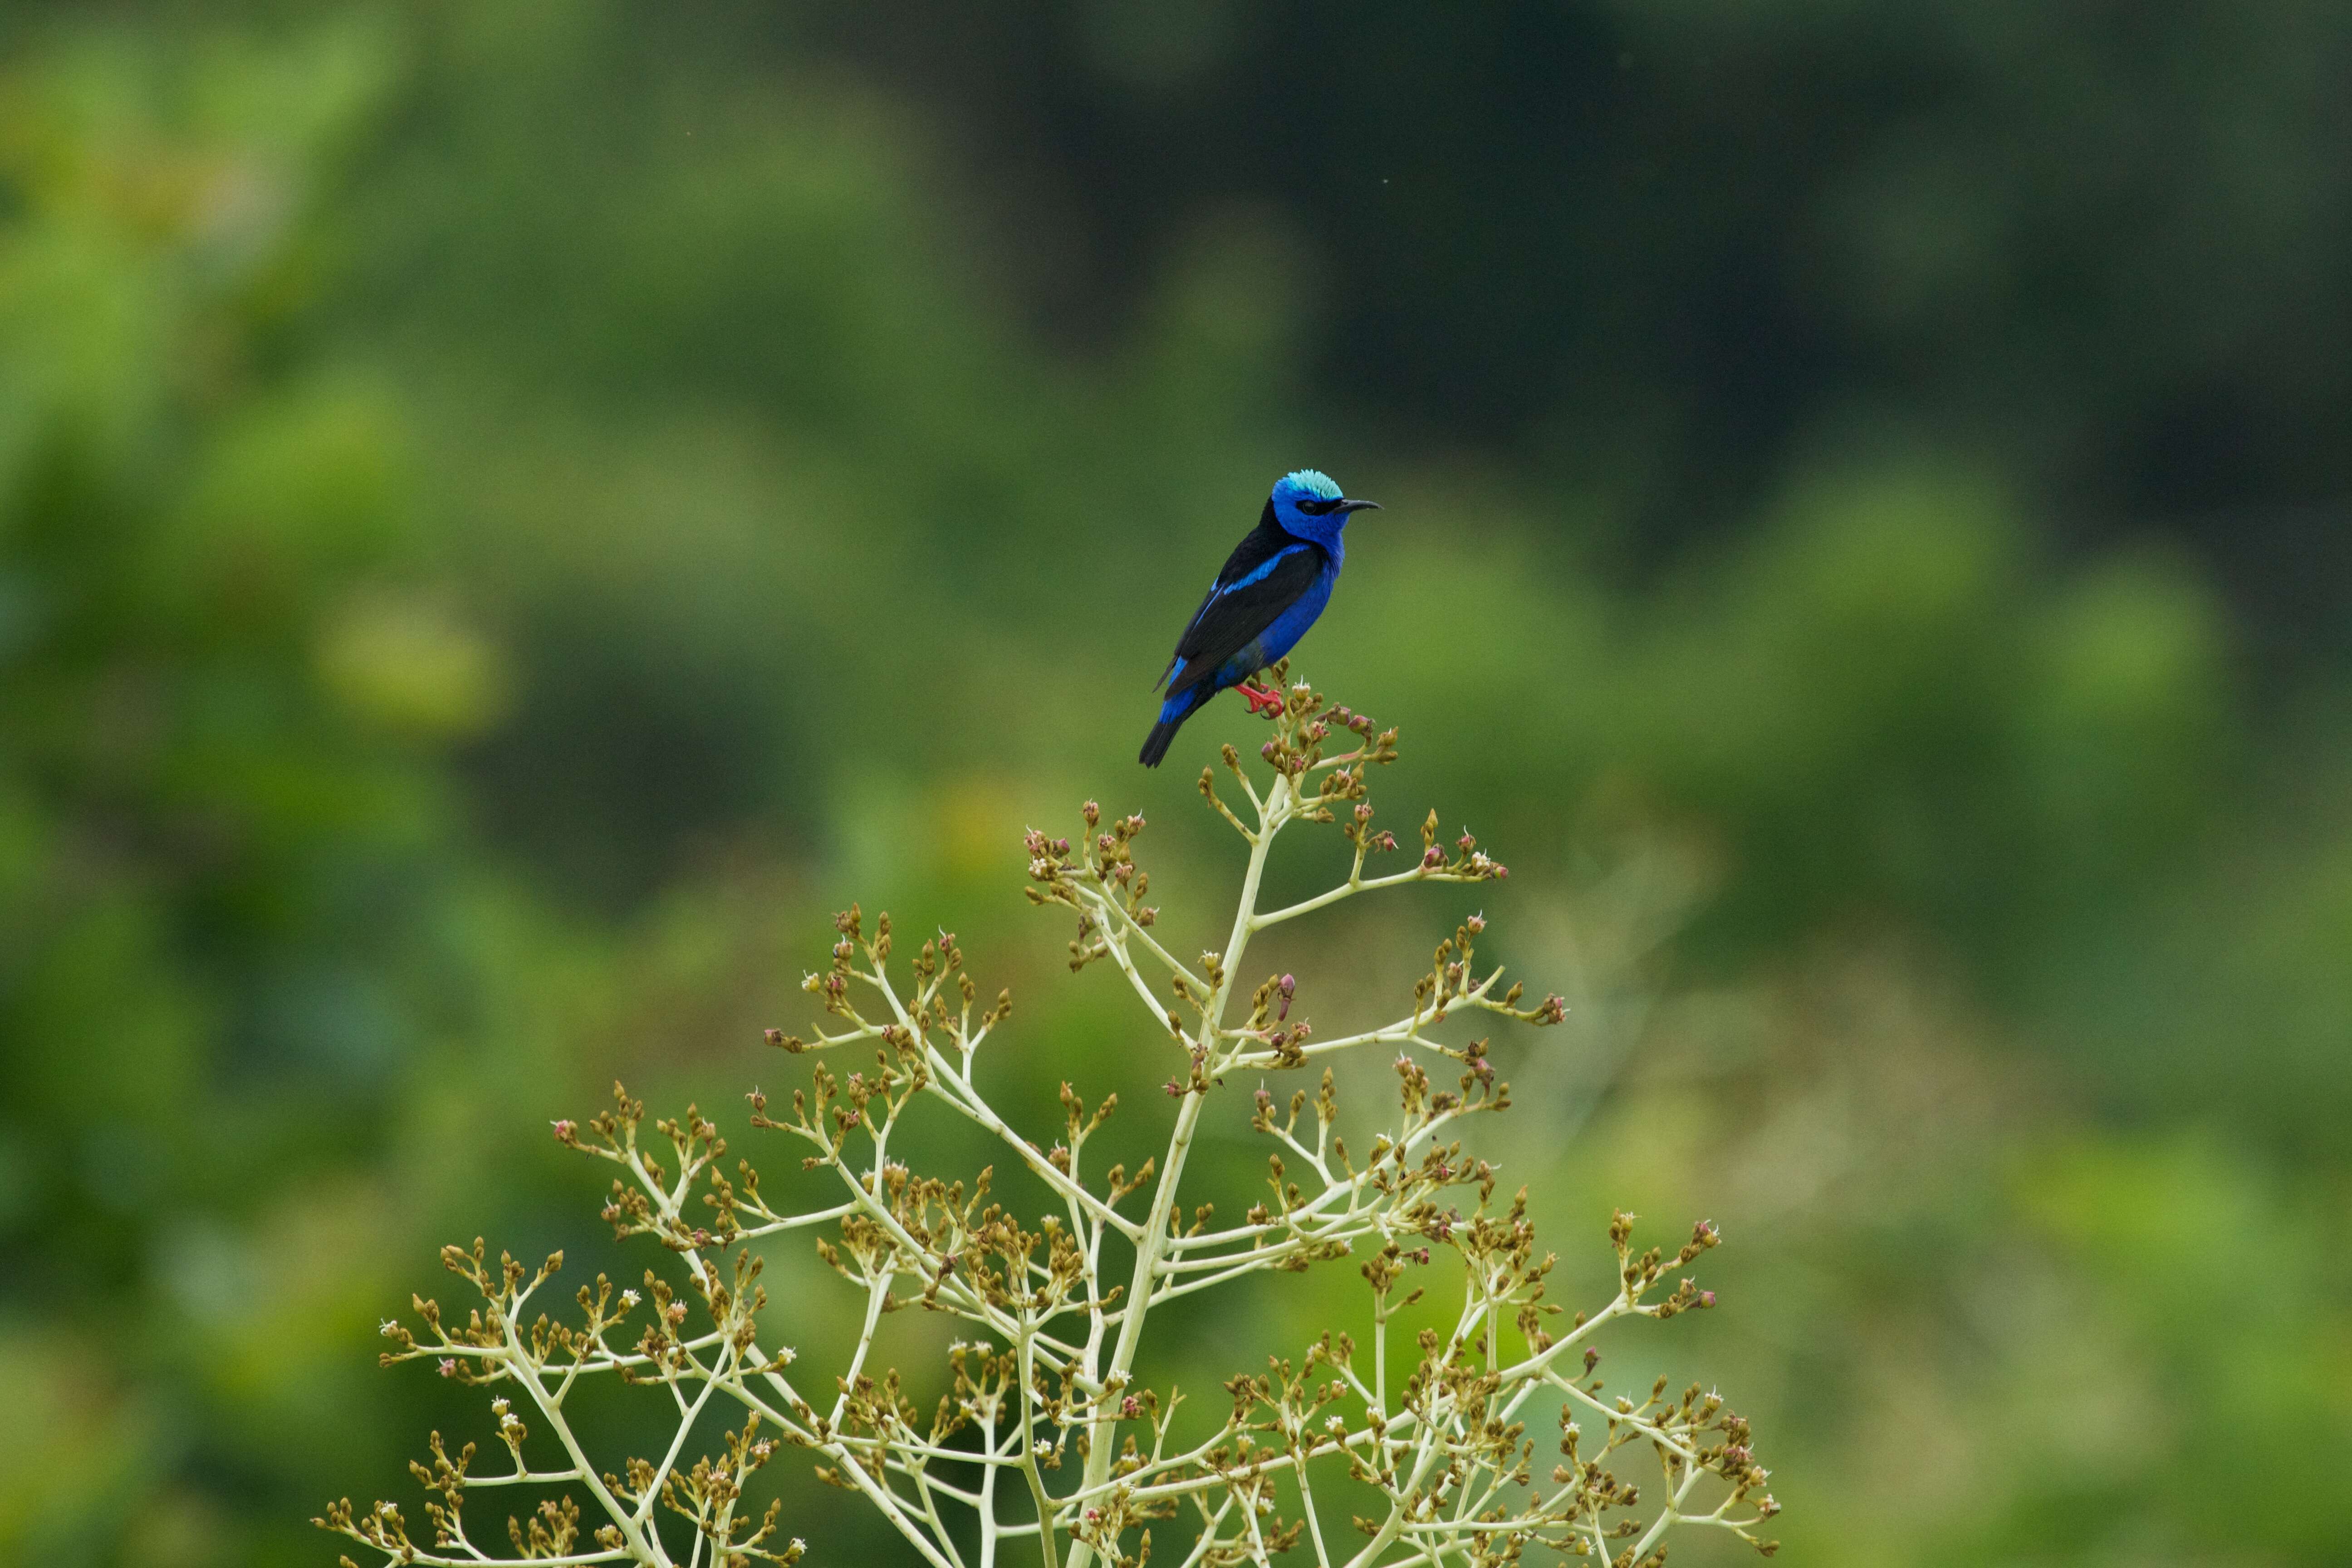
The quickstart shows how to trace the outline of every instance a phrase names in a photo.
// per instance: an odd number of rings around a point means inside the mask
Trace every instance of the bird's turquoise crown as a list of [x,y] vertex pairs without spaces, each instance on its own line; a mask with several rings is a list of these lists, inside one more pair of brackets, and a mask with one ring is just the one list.
[[1303,468],[1286,475],[1282,483],[1313,497],[1325,500],[1338,500],[1342,498],[1342,490],[1328,476],[1317,469]]

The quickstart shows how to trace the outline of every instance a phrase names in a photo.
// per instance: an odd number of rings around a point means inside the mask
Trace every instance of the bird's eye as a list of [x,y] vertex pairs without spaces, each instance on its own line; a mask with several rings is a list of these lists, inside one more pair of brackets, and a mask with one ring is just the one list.
[[1303,499],[1295,503],[1299,510],[1309,515],[1320,516],[1329,514],[1339,503],[1333,500],[1313,499]]

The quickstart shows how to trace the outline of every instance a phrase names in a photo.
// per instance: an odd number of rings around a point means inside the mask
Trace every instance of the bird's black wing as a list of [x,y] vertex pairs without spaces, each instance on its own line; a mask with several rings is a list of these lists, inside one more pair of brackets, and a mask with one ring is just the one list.
[[1154,688],[1166,684],[1179,664],[1186,660],[1190,642],[1213,605],[1236,583],[1300,541],[1277,525],[1273,504],[1269,497],[1257,525],[1233,551],[1180,638],[1177,649]]
[[1273,522],[1270,513],[1233,552],[1208,595],[1179,640],[1166,685],[1171,692],[1181,690],[1205,679],[1267,629],[1279,616],[1307,591],[1328,561],[1319,547],[1287,533]]

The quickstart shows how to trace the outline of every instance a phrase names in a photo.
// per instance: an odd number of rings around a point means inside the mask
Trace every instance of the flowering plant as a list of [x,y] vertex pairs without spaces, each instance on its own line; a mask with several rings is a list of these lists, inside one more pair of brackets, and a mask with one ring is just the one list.
[[[1161,944],[1135,847],[1145,823],[1084,805],[1082,837],[1027,837],[1030,900],[1076,916],[1070,967],[1112,963],[1174,1062],[1165,1152],[1135,1169],[1089,1170],[1087,1146],[1114,1110],[1064,1085],[1058,1135],[1024,1133],[992,1108],[977,1071],[1012,1009],[1009,993],[984,1005],[955,937],[943,931],[906,957],[888,915],[840,914],[829,964],[804,983],[825,1017],[806,1037],[769,1030],[770,1044],[818,1058],[786,1109],[752,1091],[750,1127],[794,1142],[832,1190],[815,1207],[768,1202],[756,1172],[698,1110],[652,1123],[622,1087],[603,1114],[554,1125],[560,1142],[614,1168],[606,1220],[663,1250],[636,1289],[597,1277],[562,1320],[541,1309],[562,1255],[532,1268],[476,1243],[443,1257],[480,1299],[464,1319],[417,1298],[417,1326],[387,1321],[385,1363],[418,1360],[490,1392],[499,1464],[432,1436],[420,1464],[431,1545],[420,1544],[397,1504],[334,1504],[318,1522],[396,1563],[793,1563],[806,1548],[748,1498],[753,1473],[787,1447],[809,1452],[822,1479],[860,1496],[933,1568],[991,1568],[1013,1547],[1053,1568],[1137,1567],[1174,1541],[1185,1565],[1255,1563],[1306,1544],[1319,1566],[1512,1563],[1530,1542],[1626,1568],[1659,1563],[1677,1524],[1752,1533],[1776,1511],[1743,1420],[1698,1386],[1610,1394],[1596,1373],[1602,1331],[1713,1305],[1684,1269],[1719,1240],[1704,1221],[1675,1252],[1635,1248],[1630,1215],[1613,1218],[1614,1289],[1572,1316],[1547,1295],[1554,1257],[1538,1252],[1523,1191],[1509,1199],[1458,1134],[1510,1101],[1480,1039],[1449,1044],[1436,1031],[1472,1014],[1556,1025],[1565,1010],[1478,965],[1479,916],[1439,943],[1405,1013],[1376,1029],[1323,1039],[1292,1012],[1297,982],[1280,973],[1244,992],[1236,976],[1255,934],[1357,896],[1423,882],[1486,882],[1508,874],[1467,835],[1442,845],[1433,812],[1413,864],[1384,876],[1365,868],[1398,843],[1373,824],[1367,773],[1396,758],[1396,735],[1302,685],[1288,687],[1256,771],[1223,748],[1239,810],[1205,768],[1200,792],[1248,846],[1237,907],[1224,948],[1184,963]],[[1173,1299],[1355,1256],[1370,1293],[1364,1338],[1328,1331],[1290,1358],[1232,1378],[1223,1416],[1196,1432],[1136,1369],[1155,1310]],[[1203,1118],[1232,1074],[1307,1070],[1340,1053],[1395,1049],[1396,1105],[1356,1152],[1343,1134],[1333,1073],[1283,1098],[1258,1087],[1248,1124],[1271,1143],[1269,1196],[1230,1226],[1179,1201]],[[827,1394],[801,1369],[761,1288],[763,1244],[799,1230],[850,1287],[861,1328]],[[1034,1216],[991,1199],[993,1167],[960,1180],[920,1171],[906,1121],[916,1107],[939,1107],[976,1125],[1050,1196]],[[604,1465],[591,1458],[566,1403],[589,1378],[638,1386],[675,1414],[660,1452]],[[910,1307],[961,1320],[936,1409],[921,1413],[876,1349],[884,1316]],[[1260,909],[1261,874],[1284,830],[1334,824],[1353,850],[1346,880],[1297,904]],[[509,1555],[477,1542],[466,1510],[478,1493],[513,1489],[538,1494],[534,1513],[508,1519]],[[1450,1327],[1395,1327],[1433,1291],[1447,1297]],[[859,1070],[837,1072],[827,1058],[871,1052]]]

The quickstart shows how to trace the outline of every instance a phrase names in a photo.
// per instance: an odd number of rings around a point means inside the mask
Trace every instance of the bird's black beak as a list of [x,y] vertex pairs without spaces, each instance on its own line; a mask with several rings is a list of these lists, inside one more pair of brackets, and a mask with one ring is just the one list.
[[1371,500],[1349,499],[1341,500],[1334,510],[1335,513],[1343,515],[1367,510],[1381,510],[1380,503]]

